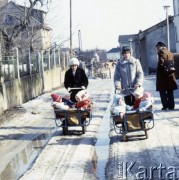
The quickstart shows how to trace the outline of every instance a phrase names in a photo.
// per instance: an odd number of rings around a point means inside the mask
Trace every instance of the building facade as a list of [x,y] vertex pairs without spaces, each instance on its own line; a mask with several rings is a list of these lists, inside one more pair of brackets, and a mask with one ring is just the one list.
[[[156,45],[158,41],[164,42],[167,46],[167,25],[166,20],[163,21],[143,31],[139,31],[139,33],[138,34],[128,35],[119,35],[118,40],[119,44],[122,45],[126,44],[131,46],[133,54],[133,56],[139,59],[142,65],[145,75],[152,74],[150,73],[155,73],[157,65],[157,58]],[[176,33],[174,23],[174,17],[170,15],[169,19],[170,39],[170,50],[174,53],[176,53]]]
[[178,54],[179,52],[179,1],[177,0],[173,0],[174,14],[174,23],[176,31],[176,50]]
[[113,48],[107,52],[107,60],[109,61],[113,60],[111,61],[116,61],[120,58],[121,52],[121,48],[119,47],[115,48]]
[[[38,50],[45,50],[50,48],[51,44],[51,29],[46,25],[45,20],[46,16],[46,12],[40,10],[34,9],[33,9],[30,14],[28,20],[28,24],[13,40],[13,44],[14,46],[19,48],[20,49],[32,48]],[[28,8],[17,4],[11,0],[8,4],[7,0],[3,0],[5,1],[1,1],[0,16],[0,26],[1,30],[3,30],[7,33],[9,37],[12,35],[13,31],[15,31],[17,26],[19,26],[19,25],[25,17],[27,12],[28,12]]]

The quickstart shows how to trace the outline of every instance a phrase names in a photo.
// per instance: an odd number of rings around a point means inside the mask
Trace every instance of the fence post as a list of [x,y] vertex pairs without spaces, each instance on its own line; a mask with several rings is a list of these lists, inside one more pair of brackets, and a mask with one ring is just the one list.
[[18,48],[17,47],[13,49],[15,49],[15,58],[16,56],[15,63],[15,77],[18,79],[20,79],[20,75],[19,66],[19,59]]
[[30,49],[28,49],[27,51],[26,49],[27,59],[27,65],[28,73],[30,76],[32,71],[31,64],[31,60],[30,53]]
[[65,55],[65,70],[68,69],[68,64],[70,57],[69,53],[66,52]]
[[53,56],[52,54],[53,60],[52,58],[53,63],[53,67],[55,70],[56,66],[56,53],[54,49],[52,51]]
[[[3,42],[1,41],[1,34],[0,34],[0,84],[2,84],[4,82],[3,71],[2,71],[2,51],[1,51],[1,42]],[[1,32],[0,32],[1,33]]]
[[29,71],[29,75],[33,74],[32,73],[31,59],[31,53],[29,48],[28,51],[28,57]]
[[2,68],[2,56],[0,52],[0,83],[1,85],[4,81],[3,73]]
[[61,57],[60,48],[57,49],[58,55],[58,63],[60,64],[58,64],[61,68]]
[[48,70],[52,69],[51,68],[51,64],[50,51],[46,51],[48,52],[48,63],[49,65]]
[[65,51],[64,58],[64,70],[66,70],[66,68],[67,56],[66,52]]
[[63,71],[65,68],[65,54],[66,53],[62,52],[61,57],[61,67]]
[[39,52],[38,50],[38,57],[39,61],[38,59],[39,63],[39,71],[40,69],[39,73],[40,71],[40,76],[42,79],[42,89],[43,87],[42,91],[44,91],[44,66],[43,55],[43,51]]

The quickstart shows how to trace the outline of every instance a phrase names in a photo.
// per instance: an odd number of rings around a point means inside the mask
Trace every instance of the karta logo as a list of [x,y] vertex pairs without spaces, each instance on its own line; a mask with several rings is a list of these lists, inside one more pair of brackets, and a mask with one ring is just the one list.
[[[179,179],[177,176],[177,169],[173,166],[166,167],[161,164],[163,163],[161,163],[157,166],[151,166],[147,167],[143,166],[137,166],[137,163],[135,162],[129,162],[131,163],[125,162],[119,162],[118,164],[119,174],[118,179],[121,180],[127,180],[133,178],[133,179],[142,180],[177,180]],[[135,173],[134,171],[135,168]]]

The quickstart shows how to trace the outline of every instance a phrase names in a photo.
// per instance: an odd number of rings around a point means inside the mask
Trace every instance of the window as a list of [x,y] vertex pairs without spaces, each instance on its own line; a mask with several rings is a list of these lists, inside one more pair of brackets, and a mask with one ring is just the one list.
[[13,24],[13,16],[7,15],[5,21],[6,24],[11,25]]

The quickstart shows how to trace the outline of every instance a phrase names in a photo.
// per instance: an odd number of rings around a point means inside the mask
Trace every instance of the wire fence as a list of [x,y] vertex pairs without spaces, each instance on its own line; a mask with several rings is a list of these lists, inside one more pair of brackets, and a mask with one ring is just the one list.
[[1,73],[6,81],[9,80],[15,79],[15,61],[14,56],[4,56],[2,57],[1,66]]
[[9,54],[11,55],[6,56],[6,55],[2,53],[2,56],[0,62],[0,77],[2,82],[2,77],[4,82],[25,76],[37,73],[40,73],[40,71],[46,71],[57,67],[61,67],[63,71],[67,66],[70,56],[68,52],[66,53],[61,53],[59,49],[52,51],[36,51],[31,53],[28,51],[20,52],[16,49]]

